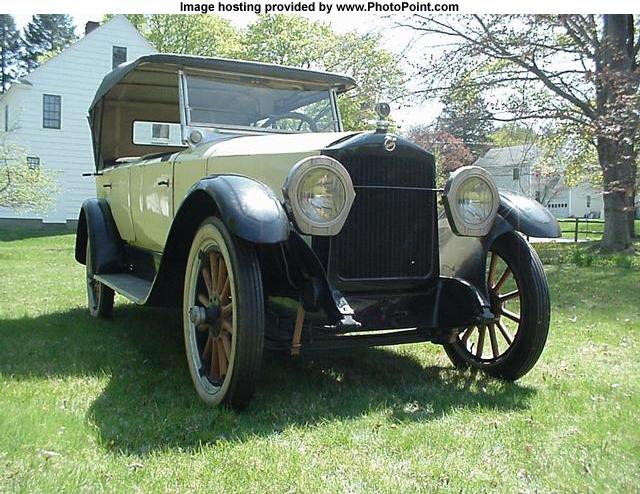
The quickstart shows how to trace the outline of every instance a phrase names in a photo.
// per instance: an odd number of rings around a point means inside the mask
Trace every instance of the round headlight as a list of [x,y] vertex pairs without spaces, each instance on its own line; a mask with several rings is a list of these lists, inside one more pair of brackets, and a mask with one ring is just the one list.
[[489,184],[484,180],[478,177],[470,177],[463,182],[458,191],[458,196],[456,200],[457,206],[464,222],[473,225],[481,224],[489,218],[492,212],[494,198]]
[[491,175],[482,168],[474,166],[460,168],[451,174],[445,186],[444,203],[453,231],[457,234],[463,236],[482,236],[487,234],[492,226],[497,212],[499,200],[497,188]]
[[298,201],[303,212],[308,218],[316,222],[330,222],[335,220],[343,209],[346,201],[346,194],[345,187],[340,178],[332,171],[326,168],[318,167],[310,170],[301,178],[298,190]]
[[355,196],[355,192],[349,175],[345,168],[335,159],[325,156],[314,156],[303,159],[294,166],[287,177],[283,190],[287,208],[290,212],[299,231],[306,234],[315,235],[335,235],[340,231],[347,217]]

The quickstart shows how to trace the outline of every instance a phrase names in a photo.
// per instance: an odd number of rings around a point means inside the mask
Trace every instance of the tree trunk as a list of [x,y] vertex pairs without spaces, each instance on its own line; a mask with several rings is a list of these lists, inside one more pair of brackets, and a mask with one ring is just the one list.
[[637,154],[633,161],[632,180],[633,188],[631,192],[628,197],[628,202],[627,206],[629,211],[628,218],[628,223],[630,235],[631,239],[634,240],[638,238],[638,234],[636,234],[635,222],[637,213],[635,204],[637,195]]
[[623,251],[631,246],[631,236],[630,222],[633,213],[629,203],[634,199],[635,181],[635,160],[634,139],[638,124],[637,114],[629,109],[629,105],[634,105],[633,96],[638,87],[633,54],[633,16],[621,15],[603,15],[603,36],[600,62],[596,68],[598,79],[596,95],[599,118],[597,144],[598,156],[603,175],[605,224],[602,248],[608,251]]
[[622,251],[629,248],[631,244],[628,225],[628,214],[624,209],[626,205],[623,196],[618,192],[604,194],[604,216],[605,220],[604,231],[604,236],[601,247],[603,251],[610,252]]
[[628,225],[627,197],[625,185],[628,164],[620,162],[621,158],[620,154],[621,146],[613,139],[599,137],[597,143],[598,156],[603,172],[604,191],[603,195],[605,224],[602,245],[603,250],[610,251],[621,251],[630,247],[631,241]]

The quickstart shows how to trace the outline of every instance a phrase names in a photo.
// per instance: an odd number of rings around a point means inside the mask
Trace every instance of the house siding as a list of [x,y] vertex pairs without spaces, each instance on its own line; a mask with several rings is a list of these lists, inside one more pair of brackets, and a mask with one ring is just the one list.
[[[124,16],[119,15],[90,33],[38,68],[24,79],[31,85],[23,83],[11,88],[0,102],[0,109],[8,104],[10,108],[10,120],[14,128],[9,135],[10,140],[25,147],[28,156],[36,156],[40,158],[41,165],[56,172],[60,190],[53,209],[45,214],[18,214],[0,208],[0,217],[11,218],[40,218],[46,222],[62,222],[77,218],[80,206],[86,198],[95,196],[95,180],[91,177],[82,177],[82,172],[93,171],[93,155],[90,131],[87,119],[88,108],[103,77],[112,70],[112,49],[113,45],[127,47],[128,61],[156,51],[152,45],[140,35]],[[43,94],[61,95],[62,112],[60,129],[43,128]]]
[[[536,199],[537,192],[543,204],[558,218],[591,216],[602,217],[603,213],[603,206],[602,193],[589,185],[585,184],[570,188],[564,183],[564,179],[561,175],[554,186],[546,190],[544,185],[550,180],[537,177],[533,171],[540,158],[540,153],[534,144],[491,149],[473,164],[483,167],[493,176],[498,188]],[[518,169],[518,178],[514,179],[514,169]],[[591,197],[588,205],[587,196]]]

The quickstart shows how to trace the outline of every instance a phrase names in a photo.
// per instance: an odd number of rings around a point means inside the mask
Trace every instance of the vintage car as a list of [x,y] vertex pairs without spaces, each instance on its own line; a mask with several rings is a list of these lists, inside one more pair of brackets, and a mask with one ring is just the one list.
[[85,265],[89,311],[98,318],[111,316],[115,291],[138,304],[179,308],[182,312],[186,356],[197,394],[208,404],[246,407],[260,371],[264,348],[295,353],[430,341],[442,345],[455,366],[476,368],[503,379],[515,380],[530,370],[543,351],[549,327],[550,306],[547,283],[541,262],[523,236],[552,237],[560,234],[557,222],[545,208],[526,198],[499,192],[490,174],[478,167],[463,167],[452,173],[443,190],[437,187],[434,157],[422,148],[388,131],[388,105],[379,105],[380,120],[374,132],[343,131],[336,98],[356,85],[351,78],[334,74],[260,63],[155,53],[120,66],[105,77],[88,111],[94,150],[97,197],[85,201],[79,214],[75,258]]

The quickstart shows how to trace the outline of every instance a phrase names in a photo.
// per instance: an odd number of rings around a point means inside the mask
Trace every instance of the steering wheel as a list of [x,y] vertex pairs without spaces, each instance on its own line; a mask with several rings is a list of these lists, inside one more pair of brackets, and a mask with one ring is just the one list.
[[305,114],[297,112],[286,112],[281,114],[273,115],[269,116],[265,122],[260,126],[263,128],[270,128],[268,127],[276,128],[275,125],[279,120],[290,119],[300,120],[300,123],[297,130],[300,130],[303,124],[306,123],[309,127],[312,132],[318,132],[318,128],[315,121],[309,116]]

